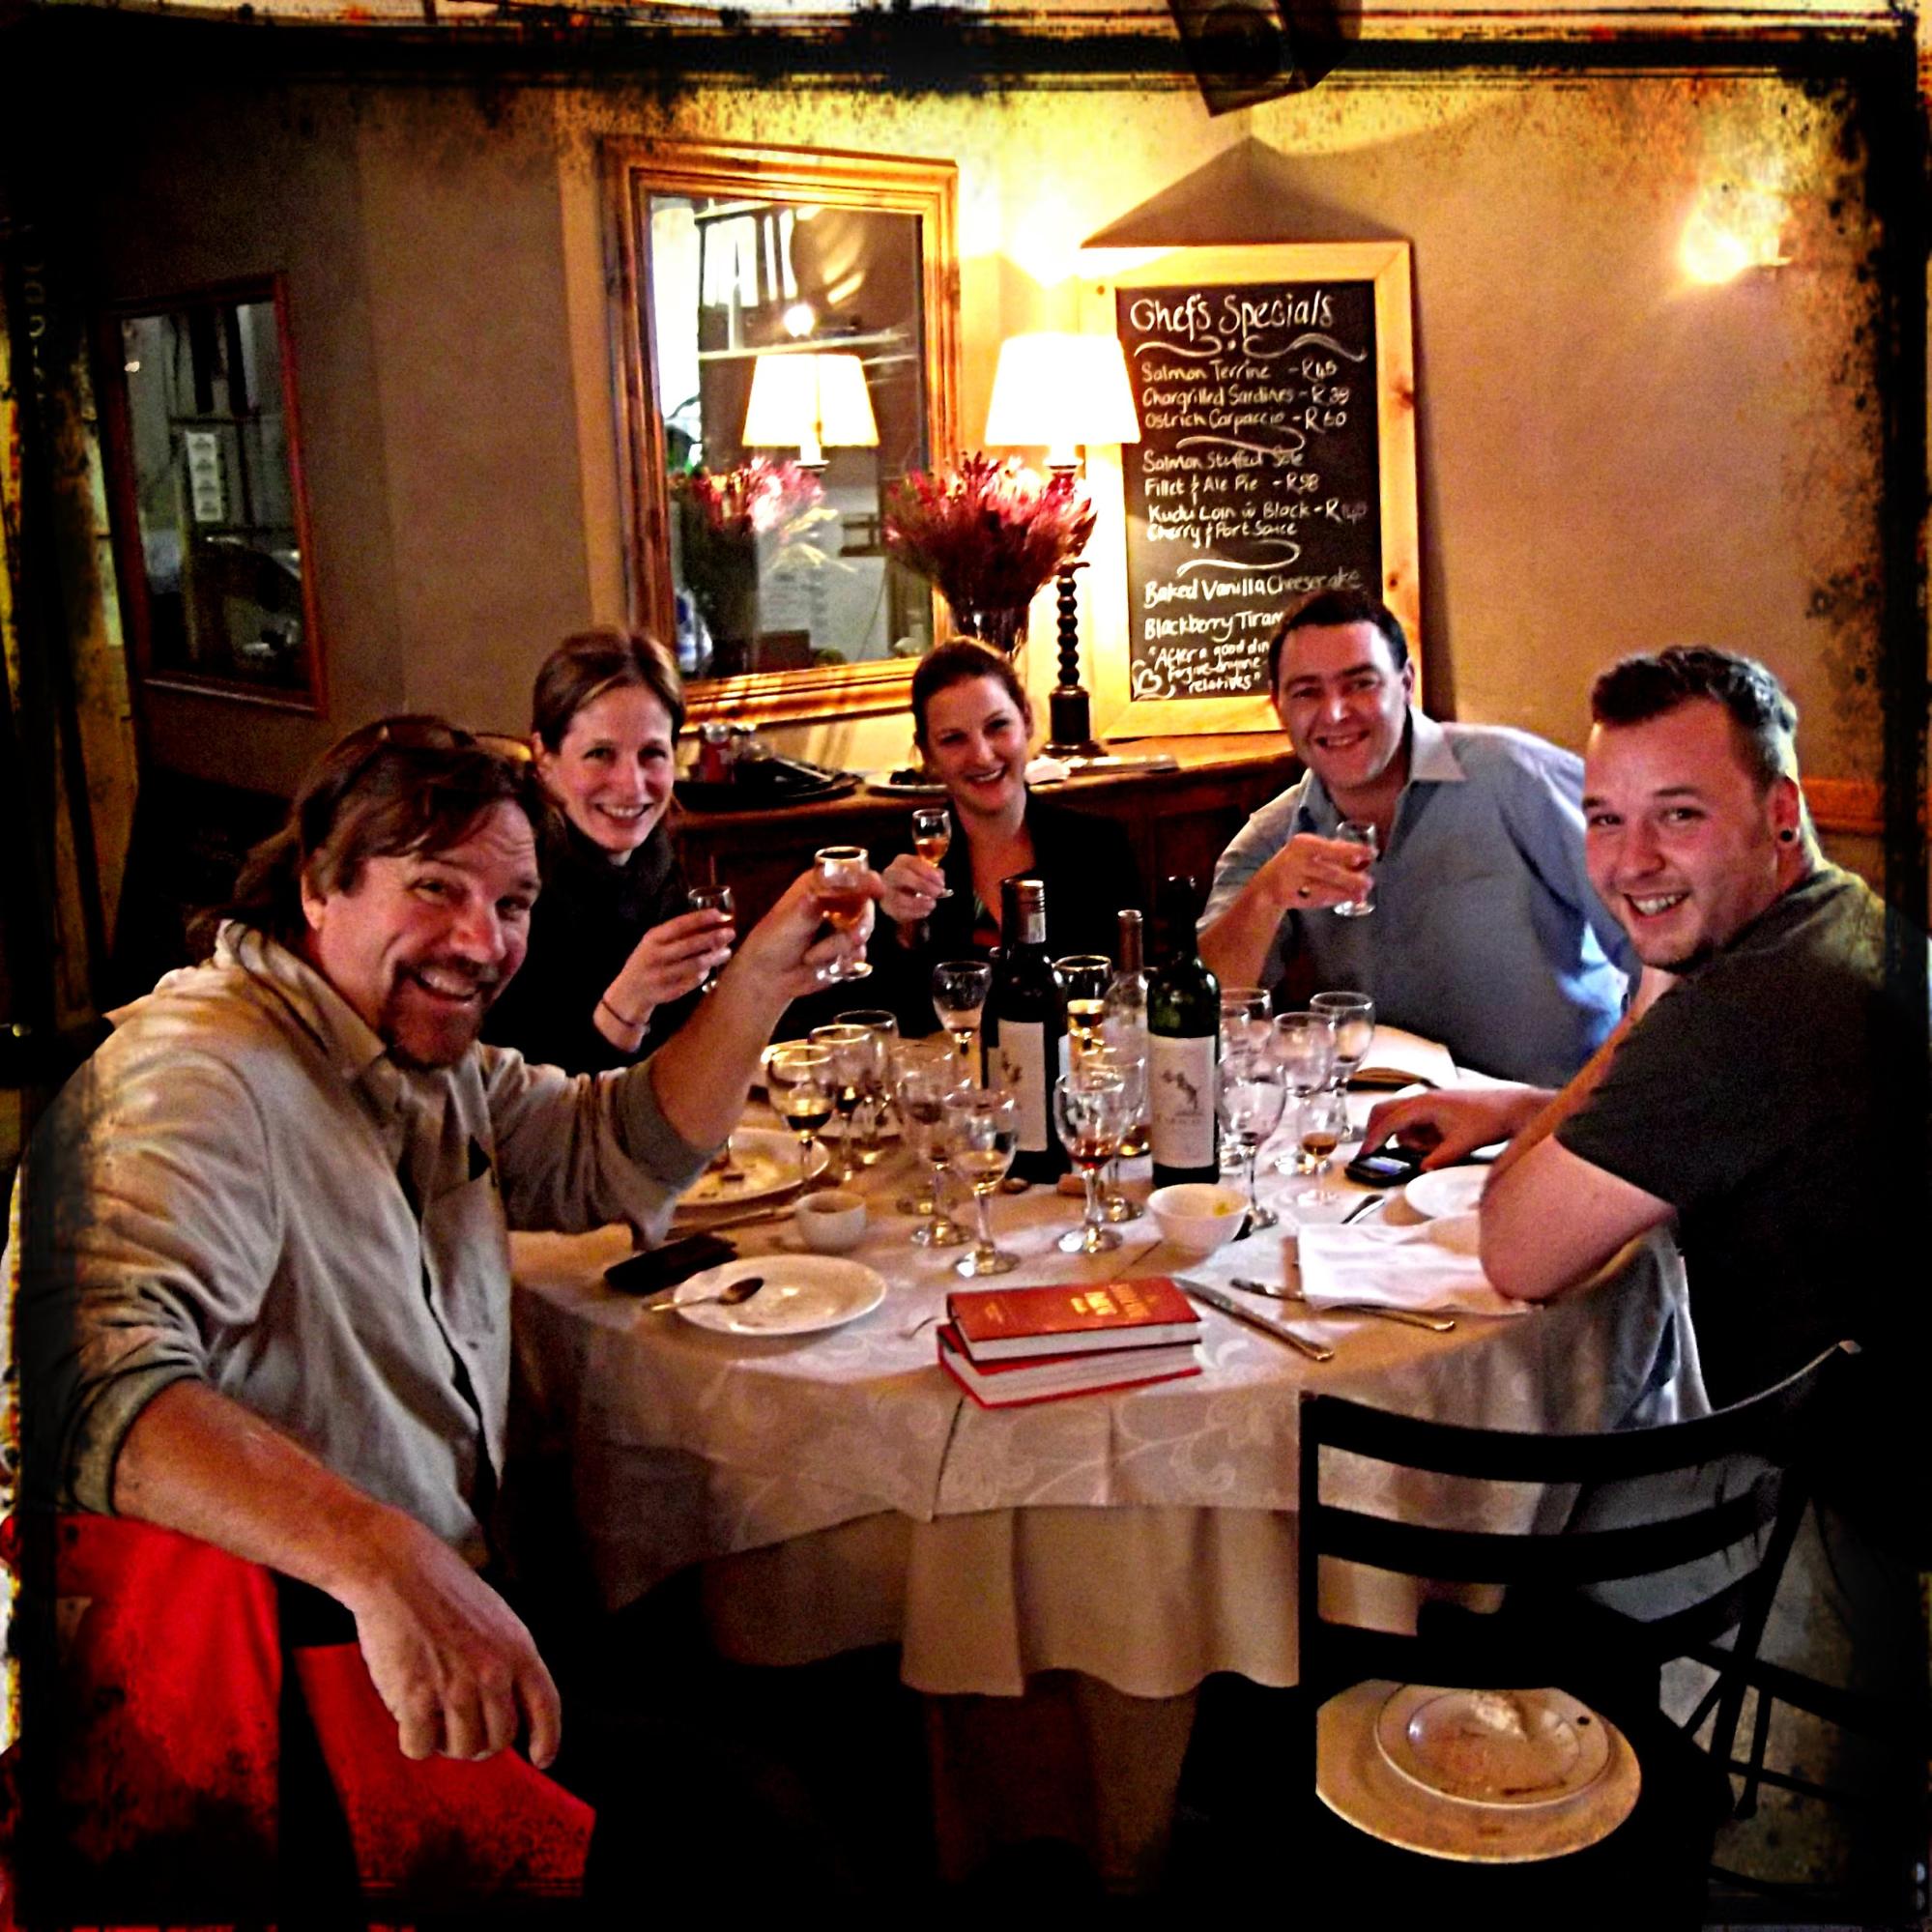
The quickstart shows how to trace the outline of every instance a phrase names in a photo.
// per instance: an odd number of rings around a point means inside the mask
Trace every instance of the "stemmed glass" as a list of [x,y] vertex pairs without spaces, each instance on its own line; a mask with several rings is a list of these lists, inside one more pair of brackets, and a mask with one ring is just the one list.
[[1297,1203],[1313,1206],[1332,1206],[1347,1198],[1343,1191],[1327,1184],[1334,1152],[1348,1136],[1349,1128],[1345,1093],[1332,1089],[1312,1095],[1303,1104],[1298,1132],[1302,1150],[1315,1160],[1314,1175],[1315,1185],[1296,1196]]
[[[911,816],[913,848],[918,857],[935,866],[940,865],[951,846],[951,822],[948,808],[941,806],[913,809]],[[939,895],[942,899],[951,897],[950,888],[943,888]]]
[[908,1043],[897,1048],[894,1057],[896,1100],[912,1150],[931,1169],[931,1197],[924,1211],[932,1218],[912,1232],[911,1241],[922,1248],[958,1245],[969,1237],[945,1212],[945,1177],[954,1145],[953,1126],[945,1104],[949,1095],[959,1090],[962,1075],[953,1053],[936,1043]]
[[[1283,1073],[1285,1089],[1296,1098],[1297,1108],[1312,1095],[1326,1089],[1335,1076],[1336,1027],[1331,1016],[1310,1010],[1278,1014],[1273,1023],[1272,1052]],[[1275,1163],[1276,1171],[1287,1174],[1309,1171],[1298,1146],[1295,1152],[1282,1155]]]
[[[692,888],[687,892],[687,904],[693,911],[717,911],[732,920],[735,915],[734,895],[731,886],[715,883]],[[698,990],[707,993],[715,983],[722,969],[722,965],[709,968]]]
[[1144,1151],[1144,1139],[1139,1149],[1130,1149],[1130,1143],[1137,1129],[1144,1130],[1148,1108],[1146,1059],[1110,1048],[1089,1051],[1081,1064],[1106,1070],[1118,1076],[1123,1085],[1123,1117],[1120,1136],[1103,1175],[1101,1196],[1106,1221],[1118,1225],[1142,1218],[1145,1211],[1140,1204],[1120,1191],[1119,1161],[1131,1151]]
[[864,1166],[875,1166],[884,1153],[880,1141],[891,1087],[891,1052],[899,1040],[898,1018],[885,1009],[860,1009],[838,1013],[835,1017],[838,1024],[861,1026],[874,1036],[874,1050],[866,1064],[867,1076],[861,1095],[861,1103],[868,1108],[867,1123],[857,1154]]
[[[869,868],[868,854],[861,847],[836,846],[819,850],[814,856],[822,916],[839,932],[851,932],[861,924],[869,898],[864,888],[864,877]],[[874,968],[864,959],[843,960],[826,969],[825,978],[832,983],[853,981],[869,975]]]
[[1070,1056],[1076,1064],[1089,1052],[1103,1048],[1107,992],[1112,976],[1112,960],[1103,955],[1073,955],[1053,962],[1066,983]]
[[1369,854],[1368,864],[1363,867],[1364,892],[1360,900],[1341,901],[1330,909],[1339,916],[1351,917],[1367,916],[1374,911],[1372,868],[1379,851],[1379,840],[1375,824],[1370,821],[1344,820],[1337,825],[1334,836],[1339,841],[1366,847]]
[[1081,1225],[1060,1237],[1056,1245],[1061,1253],[1093,1254],[1119,1248],[1121,1239],[1107,1224],[1098,1185],[1102,1168],[1116,1153],[1127,1119],[1126,1086],[1116,1068],[1095,1065],[1090,1059],[1056,1080],[1053,1096],[1056,1124],[1063,1143],[1085,1184],[1085,1205]]
[[1224,987],[1220,995],[1220,1021],[1222,1056],[1266,1047],[1268,1039],[1271,1004],[1270,996],[1263,989],[1253,987]]
[[1373,1041],[1375,1026],[1375,1009],[1372,997],[1356,992],[1335,991],[1318,993],[1310,1001],[1311,1010],[1331,1017],[1336,1028],[1335,1067],[1330,1085],[1340,1092],[1366,1059]]
[[835,1105],[843,1124],[839,1184],[849,1184],[858,1176],[854,1116],[873,1081],[873,1035],[867,1027],[846,1024],[833,1024],[813,1028],[808,1037],[811,1044],[828,1053],[830,1078]]
[[964,1066],[971,1069],[973,1039],[980,1025],[984,1004],[992,984],[992,965],[977,961],[954,961],[936,964],[933,973],[933,998],[936,1015],[941,1024],[952,1036]]
[[1286,1087],[1280,1067],[1266,1052],[1251,1051],[1228,1055],[1221,1064],[1218,1085],[1218,1105],[1223,1128],[1245,1161],[1250,1226],[1257,1229],[1277,1226],[1280,1218],[1257,1200],[1255,1170],[1257,1151],[1280,1123],[1286,1100]]
[[833,1110],[831,1054],[819,1047],[793,1045],[774,1051],[766,1070],[773,1106],[799,1140],[799,1188],[803,1190],[809,1177],[815,1138],[829,1120]]
[[1013,1095],[999,1088],[970,1087],[946,1096],[946,1116],[952,1130],[951,1166],[966,1178],[974,1194],[978,1222],[978,1239],[971,1252],[954,1264],[956,1273],[968,1279],[1007,1272],[1017,1265],[1018,1257],[994,1246],[989,1220],[989,1200],[1009,1169],[1017,1147],[1017,1104]]

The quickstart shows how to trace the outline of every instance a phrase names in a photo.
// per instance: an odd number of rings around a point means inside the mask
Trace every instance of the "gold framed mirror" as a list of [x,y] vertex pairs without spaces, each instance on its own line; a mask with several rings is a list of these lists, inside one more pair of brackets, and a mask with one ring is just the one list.
[[882,492],[895,477],[951,457],[957,446],[957,167],[946,161],[737,145],[620,141],[605,149],[610,198],[620,253],[615,323],[621,347],[629,598],[634,620],[675,649],[686,677],[691,723],[723,716],[747,724],[895,710],[906,706],[912,665],[940,632],[941,607],[928,586],[883,553]]

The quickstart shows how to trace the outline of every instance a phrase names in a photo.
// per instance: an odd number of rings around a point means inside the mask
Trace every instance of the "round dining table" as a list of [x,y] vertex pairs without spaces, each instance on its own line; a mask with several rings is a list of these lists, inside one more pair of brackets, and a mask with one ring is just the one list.
[[[799,1664],[877,1644],[897,1645],[903,1682],[939,1698],[1019,1699],[1047,1673],[1078,1673],[1094,1748],[1159,1757],[1176,1773],[1188,1695],[1212,1672],[1230,1671],[1269,1687],[1296,1682],[1298,1396],[1312,1388],[1428,1418],[1543,1432],[1664,1424],[1705,1410],[1680,1264],[1666,1241],[1641,1243],[1590,1285],[1510,1317],[1460,1314],[1450,1334],[1242,1295],[1335,1351],[1325,1363],[1205,1306],[1197,1376],[995,1410],[980,1407],[938,1367],[937,1337],[962,1250],[912,1246],[913,1220],[893,1210],[915,1174],[897,1140],[856,1184],[871,1212],[866,1237],[851,1256],[885,1279],[885,1297],[866,1314],[818,1334],[765,1338],[714,1333],[605,1286],[603,1271],[630,1252],[629,1230],[512,1237],[520,1370],[552,1437],[567,1448],[579,1528],[605,1603],[615,1609],[694,1565],[714,1645],[740,1663]],[[1163,1242],[1150,1217],[1120,1226],[1120,1249],[1099,1256],[1061,1254],[1054,1243],[1078,1219],[1081,1202],[1045,1186],[992,1201],[995,1236],[1021,1259],[1000,1287],[1166,1275],[1229,1288],[1235,1277],[1296,1287],[1295,1180],[1273,1174],[1264,1156],[1262,1193],[1284,1220],[1197,1261]],[[1484,1529],[1538,1527],[1568,1501],[1505,1485],[1435,1482],[1427,1492],[1378,1493],[1364,1464],[1360,1505]],[[1323,1572],[1323,1608],[1399,1628],[1415,1608],[1370,1572]],[[733,1230],[741,1256],[796,1254],[803,1243],[787,1216]],[[1124,1166],[1129,1195],[1147,1193],[1145,1161]],[[1159,1775],[1146,1802],[1156,1813],[1172,1792]],[[1396,1196],[1382,1218],[1418,1219]],[[1152,1825],[1111,1833],[1143,1846]]]

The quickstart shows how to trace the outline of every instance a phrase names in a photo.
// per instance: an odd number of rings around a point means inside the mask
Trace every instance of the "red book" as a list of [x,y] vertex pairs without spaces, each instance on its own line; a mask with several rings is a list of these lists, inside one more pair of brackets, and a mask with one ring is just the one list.
[[1103,1350],[1160,1346],[1197,1340],[1202,1326],[1197,1309],[1169,1278],[1151,1278],[1100,1283],[956,1292],[948,1296],[948,1314],[966,1353],[976,1363]]
[[1202,1368],[1194,1342],[1119,1349],[1091,1349],[1077,1353],[976,1363],[964,1352],[954,1328],[942,1326],[938,1331],[938,1363],[980,1407],[995,1408],[1049,1400],[1082,1393],[1101,1393],[1199,1374]]

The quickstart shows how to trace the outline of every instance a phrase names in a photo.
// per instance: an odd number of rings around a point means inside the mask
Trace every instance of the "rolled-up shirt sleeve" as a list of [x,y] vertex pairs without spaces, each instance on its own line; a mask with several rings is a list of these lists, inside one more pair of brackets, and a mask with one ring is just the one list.
[[279,1189],[254,1099],[229,1067],[194,1053],[120,1053],[111,1040],[63,1093],[35,1135],[16,1185],[13,1245],[18,1267],[18,1330],[23,1353],[22,1427],[27,1492],[38,1502],[110,1514],[120,1446],[141,1411],[161,1390],[180,1379],[210,1380],[210,1337],[254,1320],[269,1287],[280,1240]]

